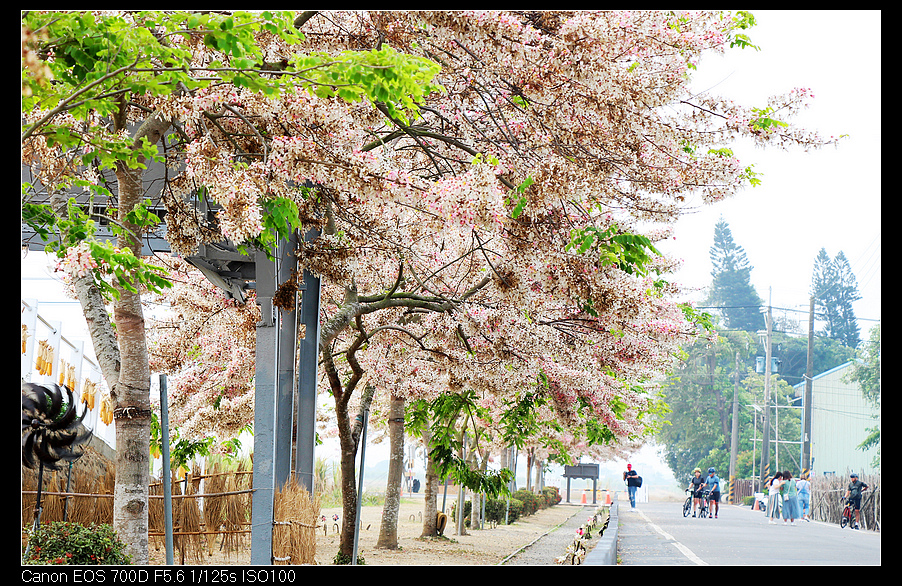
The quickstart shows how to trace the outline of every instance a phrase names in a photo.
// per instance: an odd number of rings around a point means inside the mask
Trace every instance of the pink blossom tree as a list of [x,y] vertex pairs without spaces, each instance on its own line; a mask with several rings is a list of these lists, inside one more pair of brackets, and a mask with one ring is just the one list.
[[[522,441],[522,417],[548,429],[539,442],[569,450],[633,443],[649,432],[649,415],[662,408],[652,389],[656,378],[674,364],[679,343],[699,333],[693,309],[672,302],[678,287],[663,278],[674,265],[654,249],[693,193],[713,203],[759,180],[729,147],[737,137],[752,136],[761,144],[815,148],[826,142],[786,121],[808,101],[809,92],[795,89],[760,106],[741,106],[728,99],[689,92],[688,80],[706,52],[721,52],[731,45],[747,46],[751,15],[710,12],[397,12],[308,12],[296,18],[234,14],[177,14],[152,21],[160,45],[180,49],[146,68],[169,77],[189,70],[193,76],[171,79],[180,91],[162,91],[147,80],[117,112],[123,117],[154,112],[153,120],[178,130],[166,153],[172,170],[161,197],[167,208],[167,234],[174,251],[189,255],[199,244],[228,239],[243,246],[267,248],[291,230],[319,228],[323,235],[298,249],[298,264],[324,278],[320,347],[323,371],[335,402],[341,446],[345,519],[340,552],[350,556],[356,490],[352,480],[360,428],[351,413],[367,408],[377,392],[432,402],[449,394],[475,393],[483,413],[473,429],[494,429],[494,438]],[[189,195],[200,191],[221,208],[214,224],[191,213]],[[22,136],[34,161],[52,156],[34,137],[47,116],[28,111],[34,126]],[[44,73],[39,62],[24,62],[35,92]],[[112,101],[127,91],[110,89]],[[54,129],[56,143],[68,135]]]

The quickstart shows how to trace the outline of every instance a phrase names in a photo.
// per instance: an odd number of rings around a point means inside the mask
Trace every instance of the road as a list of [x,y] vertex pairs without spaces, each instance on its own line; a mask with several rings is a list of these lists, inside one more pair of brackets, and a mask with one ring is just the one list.
[[870,531],[845,529],[827,523],[796,521],[796,526],[769,525],[763,513],[744,507],[722,505],[717,519],[683,518],[679,502],[655,502],[641,503],[637,511],[631,511],[628,502],[620,502],[618,555],[621,565],[880,565],[881,534]]

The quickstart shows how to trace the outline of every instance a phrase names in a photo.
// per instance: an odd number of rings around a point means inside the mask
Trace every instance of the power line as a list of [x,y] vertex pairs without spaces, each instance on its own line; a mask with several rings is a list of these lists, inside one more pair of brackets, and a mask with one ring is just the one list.
[[[738,306],[697,306],[696,309],[725,309],[748,308],[759,308],[764,307],[761,305],[742,305]],[[772,306],[773,310],[785,311],[808,314],[809,310],[802,310],[789,308],[785,308]],[[882,319],[867,318],[856,317],[857,320],[880,322]]]

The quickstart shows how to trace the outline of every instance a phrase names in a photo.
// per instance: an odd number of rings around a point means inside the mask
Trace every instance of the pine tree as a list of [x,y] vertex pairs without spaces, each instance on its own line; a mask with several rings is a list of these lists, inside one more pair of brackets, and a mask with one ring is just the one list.
[[840,251],[834,259],[838,281],[837,304],[840,320],[837,334],[840,341],[850,348],[857,348],[860,342],[860,330],[851,304],[862,298],[858,291],[857,280],[844,253]]
[[714,244],[709,250],[713,268],[711,273],[713,277],[709,292],[708,303],[719,307],[726,326],[730,329],[737,329],[754,332],[764,328],[764,321],[759,309],[763,303],[750,281],[750,273],[753,267],[749,263],[743,248],[735,243],[728,225],[721,216],[715,227]]
[[860,342],[860,331],[851,305],[861,297],[858,291],[857,281],[843,252],[839,252],[834,259],[830,258],[823,247],[816,256],[813,272],[811,293],[815,298],[815,304],[818,316],[826,322],[823,332],[828,338],[836,340],[849,347],[856,348]]
[[815,299],[815,307],[818,318],[824,320],[826,324],[823,331],[828,338],[834,339],[834,332],[836,331],[839,318],[832,303],[827,302],[836,285],[835,268],[831,259],[824,248],[820,248],[814,263],[811,288],[811,294]]

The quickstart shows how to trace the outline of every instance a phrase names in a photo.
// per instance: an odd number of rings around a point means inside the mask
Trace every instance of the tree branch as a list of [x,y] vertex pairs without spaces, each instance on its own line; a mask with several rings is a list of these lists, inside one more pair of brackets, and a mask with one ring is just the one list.
[[118,69],[92,82],[61,101],[58,106],[25,131],[21,138],[22,143],[29,138],[38,127],[42,126],[59,113],[67,109],[73,100],[87,91],[111,78],[131,69],[138,63],[139,57],[131,64]]

